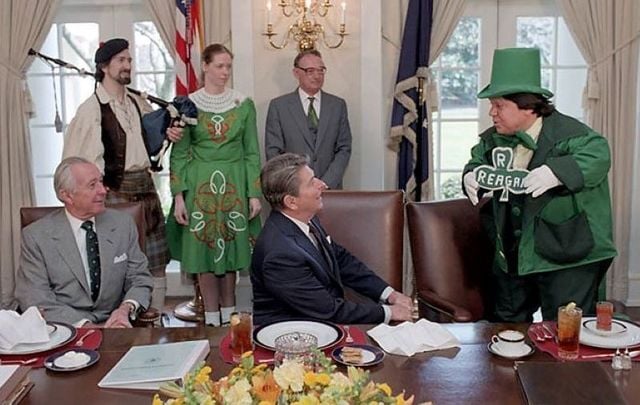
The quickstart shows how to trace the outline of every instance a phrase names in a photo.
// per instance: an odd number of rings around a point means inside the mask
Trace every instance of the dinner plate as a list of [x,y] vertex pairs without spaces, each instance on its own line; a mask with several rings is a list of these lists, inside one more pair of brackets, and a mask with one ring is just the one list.
[[511,355],[503,353],[497,349],[494,342],[490,342],[487,347],[489,352],[495,355],[508,359],[519,359],[530,355],[536,350],[533,346],[525,342],[524,347],[522,352],[517,354],[511,354]]
[[589,320],[585,320],[583,323],[584,328],[591,332],[601,336],[611,336],[616,335],[627,332],[627,326],[623,323],[617,320],[612,320],[611,325],[611,330],[608,331],[604,330],[597,329],[597,319],[591,319]]
[[74,371],[86,368],[96,363],[100,359],[100,354],[94,350],[79,348],[73,348],[59,352],[58,352],[47,357],[44,362],[44,366],[51,371],[64,372]]
[[[371,345],[359,344],[351,344],[337,347],[332,351],[331,356],[338,363],[349,366],[366,367],[372,366],[378,364],[383,361],[385,354],[380,348]],[[358,348],[362,350],[362,361],[357,363],[345,361],[341,358],[343,348],[348,346]]]
[[57,330],[57,326],[55,324],[51,323],[48,323],[46,324],[47,332],[50,336],[51,335]]
[[317,338],[318,349],[324,349],[329,347],[340,341],[343,337],[344,333],[342,329],[336,325],[328,322],[320,321],[295,320],[283,321],[276,322],[259,327],[254,332],[254,341],[257,345],[270,350],[275,350],[275,341],[277,337],[288,333],[299,332],[311,334]]
[[584,317],[580,333],[580,343],[585,345],[594,347],[612,349],[635,346],[640,344],[640,326],[633,323],[620,320],[613,320],[616,322],[623,324],[627,328],[625,333],[620,333],[612,335],[603,336],[595,333],[592,329],[585,327],[585,323],[597,319],[594,317]]
[[19,355],[39,353],[60,347],[66,344],[75,338],[77,332],[75,327],[64,323],[52,322],[52,324],[56,327],[50,335],[50,338],[48,342],[38,343],[22,343],[17,345],[10,349],[0,349],[0,354],[5,355]]

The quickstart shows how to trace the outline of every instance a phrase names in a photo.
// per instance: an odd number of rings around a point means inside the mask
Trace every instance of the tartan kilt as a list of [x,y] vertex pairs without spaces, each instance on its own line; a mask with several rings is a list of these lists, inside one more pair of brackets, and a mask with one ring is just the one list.
[[165,224],[165,220],[160,202],[151,174],[146,169],[141,171],[125,172],[123,180],[118,191],[109,189],[106,199],[106,205],[130,202],[142,202],[145,215],[146,228],[145,241],[145,250],[144,252],[148,259],[149,265],[149,270],[153,277],[164,277],[167,263],[171,260],[166,239]]

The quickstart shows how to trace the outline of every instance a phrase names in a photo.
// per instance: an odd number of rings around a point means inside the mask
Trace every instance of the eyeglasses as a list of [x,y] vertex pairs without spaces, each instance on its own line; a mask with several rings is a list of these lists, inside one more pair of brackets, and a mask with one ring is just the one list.
[[326,73],[327,69],[326,67],[315,68],[315,67],[304,68],[299,66],[295,66],[299,69],[303,71],[308,75],[319,74],[323,75]]

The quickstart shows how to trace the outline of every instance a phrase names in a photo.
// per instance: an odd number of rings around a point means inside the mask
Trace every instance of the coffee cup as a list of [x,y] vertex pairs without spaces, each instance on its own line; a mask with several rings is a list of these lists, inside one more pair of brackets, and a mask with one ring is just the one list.
[[525,337],[522,332],[514,330],[502,330],[497,335],[493,335],[491,339],[493,343],[494,350],[501,354],[509,356],[514,356],[522,354],[526,350],[525,341]]

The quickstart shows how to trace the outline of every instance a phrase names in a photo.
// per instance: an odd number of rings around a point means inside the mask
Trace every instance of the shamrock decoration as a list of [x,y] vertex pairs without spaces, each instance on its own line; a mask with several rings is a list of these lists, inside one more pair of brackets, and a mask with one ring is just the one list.
[[474,172],[476,176],[476,180],[482,188],[489,190],[503,190],[500,199],[501,202],[508,202],[509,192],[516,194],[521,194],[525,192],[525,188],[523,182],[524,178],[528,175],[529,171],[524,169],[512,169],[513,159],[513,149],[506,147],[497,147],[492,150],[492,159],[495,166],[487,165],[482,165],[475,168]]

